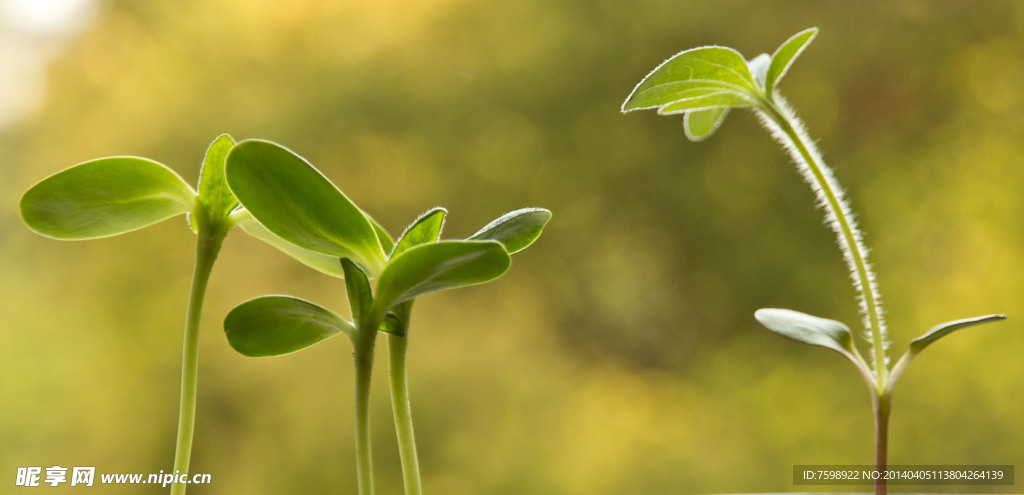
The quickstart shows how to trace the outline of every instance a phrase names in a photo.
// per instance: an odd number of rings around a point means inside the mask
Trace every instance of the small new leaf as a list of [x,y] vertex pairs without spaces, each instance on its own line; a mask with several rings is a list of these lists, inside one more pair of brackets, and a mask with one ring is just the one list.
[[704,140],[714,133],[720,126],[728,112],[729,108],[722,107],[700,110],[695,110],[687,112],[684,116],[684,130],[687,137],[690,141],[696,142]]
[[435,207],[422,214],[411,224],[406,229],[400,237],[390,255],[391,259],[412,247],[429,242],[433,242],[438,240],[442,231],[447,210],[441,207]]
[[[389,311],[380,326],[379,331],[402,337],[406,336],[406,327],[398,317]],[[407,301],[405,304],[411,303],[413,301]]]
[[768,55],[763,53],[748,62],[748,66],[753,76],[755,81],[760,88],[764,88],[766,84],[767,74],[771,61],[771,57]]
[[223,134],[215,139],[208,148],[203,162],[197,187],[198,192],[197,207],[189,216],[189,222],[195,232],[199,232],[199,220],[196,215],[201,215],[205,217],[202,221],[210,225],[216,225],[224,222],[232,211],[238,204],[237,200],[228,188],[225,177],[225,164],[227,155],[235,143],[231,136]]
[[157,162],[137,157],[110,157],[85,162],[52,175],[33,186],[21,197],[20,208],[22,217],[27,226],[41,235],[57,239],[70,240],[92,239],[115,235],[139,229],[177,215],[191,211],[195,203],[195,194],[189,185],[172,170]]
[[348,296],[353,319],[357,324],[361,324],[371,309],[373,302],[373,296],[367,276],[359,266],[349,259],[343,258],[340,263],[344,270]]
[[780,46],[772,56],[771,61],[766,75],[765,88],[766,94],[771,95],[774,87],[785,74],[796,58],[798,57],[817,34],[817,28],[811,28],[800,32],[790,38]]
[[485,226],[476,233],[469,237],[468,240],[494,240],[501,243],[509,254],[518,252],[532,244],[541,234],[546,224],[551,218],[551,211],[541,208],[523,208],[505,214]]
[[241,354],[253,357],[276,356],[290,353],[311,346],[339,333],[344,333],[352,339],[355,335],[355,330],[351,323],[334,313],[313,303],[289,296],[264,296],[246,302],[233,309],[225,319],[224,327],[229,344]]
[[380,327],[380,331],[401,337],[408,337],[412,309],[415,299],[411,299],[391,307]]

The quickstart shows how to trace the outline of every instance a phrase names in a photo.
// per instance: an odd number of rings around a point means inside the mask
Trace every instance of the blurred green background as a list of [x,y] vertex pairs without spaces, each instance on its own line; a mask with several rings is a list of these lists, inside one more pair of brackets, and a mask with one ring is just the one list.
[[[989,313],[1007,313],[1011,320],[949,337],[916,360],[895,391],[890,460],[902,464],[1012,464],[1024,475],[1024,196],[1024,2],[840,1],[370,0],[272,2],[243,0],[120,1],[52,0],[59,8],[43,15],[14,0],[3,0],[0,12],[0,123],[0,485],[13,486],[17,466],[96,466],[99,472],[158,472],[172,465],[183,319],[195,239],[181,217],[120,238],[64,243],[36,236],[20,223],[17,200],[35,181],[78,162],[106,155],[140,155],[164,162],[194,183],[204,151],[217,134],[276,140],[306,157],[394,233],[431,205],[448,207],[447,235],[464,237],[501,213],[524,206],[544,206],[555,213],[543,237],[496,283],[421,298],[414,318],[409,360],[413,403],[425,488],[431,494],[664,494],[790,491],[793,464],[868,464],[874,461],[869,395],[852,367],[832,352],[791,343],[758,327],[751,314],[759,307],[788,307],[860,326],[854,295],[834,241],[793,166],[748,112],[734,112],[712,140],[687,143],[680,119],[617,111],[633,86],[660,61],[683,49],[706,44],[731,45],[749,57],[773,49],[798,30],[817,25],[822,31],[781,85],[845,186],[872,248],[896,353],[935,323]],[[340,337],[292,356],[251,360],[229,349],[220,326],[224,315],[239,302],[271,292],[298,295],[347,314],[343,283],[312,271],[238,231],[229,236],[214,273],[204,317],[197,430],[191,471],[212,474],[213,485],[191,487],[189,494],[345,493],[354,489],[351,349]],[[380,346],[372,410],[379,494],[401,493],[401,482]],[[911,491],[1020,492],[1018,487],[909,487]],[[158,493],[155,487],[105,486],[102,493]]]

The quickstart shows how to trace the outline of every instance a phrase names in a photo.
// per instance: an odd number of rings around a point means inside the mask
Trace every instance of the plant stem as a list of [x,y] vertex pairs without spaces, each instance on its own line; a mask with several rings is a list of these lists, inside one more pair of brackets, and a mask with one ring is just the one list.
[[403,336],[388,334],[390,390],[394,418],[401,462],[406,495],[421,495],[422,491],[409,396],[408,392],[406,358],[408,342],[408,336]]
[[[874,277],[867,261],[867,252],[861,241],[861,234],[844,202],[840,188],[796,118],[781,99],[776,100],[773,94],[757,107],[764,119],[765,124],[784,145],[815,191],[821,204],[826,210],[828,219],[838,238],[841,249],[852,273],[855,287],[859,294],[866,325],[870,332],[872,347],[873,384],[872,401],[875,424],[875,444],[876,471],[884,473],[887,463],[888,430],[890,409],[890,391],[887,385],[889,371],[885,355],[884,324]],[[887,491],[886,481],[882,475],[875,483],[875,495],[885,495]]]
[[374,494],[369,408],[371,379],[374,356],[374,346],[377,332],[377,328],[368,328],[358,322],[358,341],[355,346],[356,387],[355,392],[355,441],[358,493],[362,495],[370,495]]
[[830,171],[815,151],[812,144],[788,109],[774,101],[765,100],[758,107],[766,118],[777,127],[776,137],[785,144],[793,159],[809,173],[807,179],[815,190],[839,239],[839,244],[850,266],[856,287],[860,296],[872,340],[876,392],[881,395],[885,389],[888,371],[885,357],[884,324],[875,287],[874,276],[868,265],[866,251],[860,240],[861,235],[843,202],[841,192]]
[[[888,394],[880,394],[875,396],[875,400],[873,400],[873,409],[875,421],[876,458],[875,467],[877,472],[884,473],[887,467],[887,452],[889,419],[891,403]],[[886,481],[883,475],[875,480],[875,495],[886,495],[887,491]]]
[[[181,389],[179,411],[179,418],[173,470],[175,474],[188,474],[194,429],[197,392],[199,331],[203,302],[212,270],[225,236],[227,232],[213,232],[198,235],[194,270],[187,307],[183,349]],[[184,495],[187,485],[175,482],[171,488],[171,495]]]

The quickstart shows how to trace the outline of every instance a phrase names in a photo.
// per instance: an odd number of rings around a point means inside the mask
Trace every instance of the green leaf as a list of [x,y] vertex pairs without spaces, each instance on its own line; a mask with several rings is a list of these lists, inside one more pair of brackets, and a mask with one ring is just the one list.
[[507,252],[511,254],[526,248],[540,236],[546,223],[551,219],[551,212],[542,208],[523,208],[505,214],[486,225],[476,233],[469,237],[468,240],[495,240],[504,245]]
[[717,90],[687,91],[685,97],[660,107],[657,112],[660,115],[672,115],[697,110],[724,108],[747,107],[752,105],[752,101],[747,95],[733,92]]
[[695,142],[702,141],[714,133],[722,123],[729,109],[724,108],[714,108],[702,110],[695,110],[687,112],[684,117],[684,130],[688,139]]
[[979,317],[957,320],[941,324],[934,327],[920,337],[910,342],[908,352],[916,354],[937,340],[955,331],[969,327],[990,322],[999,321],[1006,319],[1006,315],[996,314]]
[[887,392],[890,394],[895,384],[905,371],[911,361],[925,348],[937,340],[953,332],[969,327],[990,322],[999,321],[1006,319],[1006,315],[994,314],[978,317],[952,321],[935,326],[923,335],[912,341],[903,355],[893,367],[887,385]]
[[351,258],[364,266],[372,274],[378,273],[387,261],[373,222],[332,183],[310,164],[291,151],[275,143],[258,140],[245,140],[235,146],[227,156],[227,183],[240,202],[258,222],[279,237],[305,249],[340,258]]
[[433,242],[439,239],[447,212],[444,208],[439,207],[435,207],[422,214],[411,224],[406,229],[400,237],[389,257],[393,258],[412,247],[429,242]]
[[20,208],[22,217],[27,226],[39,234],[56,239],[74,240],[100,238],[136,230],[191,210],[195,203],[195,192],[174,171],[157,162],[137,157],[108,157],[86,162],[61,171],[41,181],[28,190],[21,199]]
[[660,107],[680,100],[697,97],[702,92],[726,92],[740,95],[758,92],[757,86],[746,62],[738,52],[730,48],[714,46],[686,50],[676,55],[659,65],[638,84],[622,106],[622,112]]
[[765,81],[765,90],[766,94],[771,95],[774,87],[785,74],[793,62],[803,51],[806,47],[817,34],[817,28],[810,28],[794,35],[781,45],[771,57],[771,62],[768,68]]
[[846,356],[856,363],[855,351],[852,334],[849,328],[841,322],[817,317],[787,309],[766,308],[755,311],[755,318],[764,326],[770,330],[783,336],[801,343],[829,348]]
[[414,246],[392,259],[378,279],[373,312],[381,318],[393,306],[430,292],[483,283],[497,278],[508,270],[511,261],[503,245],[494,241],[439,241]]
[[249,212],[243,210],[237,213],[239,227],[248,234],[274,247],[302,263],[325,274],[344,279],[344,272],[337,257],[323,254],[303,248],[288,242],[272,233],[253,219]]
[[234,140],[228,134],[222,134],[213,141],[207,150],[201,170],[198,187],[197,210],[189,215],[190,224],[195,232],[199,232],[199,224],[197,215],[203,215],[205,223],[217,225],[226,220],[231,211],[238,205],[238,201],[227,187],[224,168],[227,154],[235,144]]
[[[366,316],[369,316],[373,302],[373,298],[369,282],[365,272],[349,259],[343,258],[340,263],[344,270],[348,297],[353,319],[358,325],[364,324]],[[372,326],[376,327],[379,323]]]
[[224,327],[229,344],[241,354],[253,357],[273,356],[287,354],[308,347],[339,333],[344,333],[352,339],[355,335],[355,330],[351,323],[333,312],[314,304],[297,298],[286,296],[264,296],[246,302],[233,309],[226,317]]

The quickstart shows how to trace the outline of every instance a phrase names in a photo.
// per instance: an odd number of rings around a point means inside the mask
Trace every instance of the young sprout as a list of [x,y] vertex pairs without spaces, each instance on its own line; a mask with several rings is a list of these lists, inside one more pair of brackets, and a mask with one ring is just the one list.
[[551,214],[545,209],[525,209],[506,214],[466,240],[439,240],[447,210],[432,208],[413,222],[396,241],[308,162],[284,147],[266,141],[250,140],[239,143],[227,158],[227,182],[248,214],[241,227],[315,269],[345,279],[352,321],[318,305],[288,296],[263,296],[241,304],[229,313],[223,325],[230,345],[246,356],[275,356],[297,351],[343,332],[353,343],[355,367],[355,441],[358,494],[373,494],[372,461],[369,422],[370,381],[377,333],[382,330],[388,334],[391,395],[406,494],[422,494],[407,385],[406,359],[411,311],[416,297],[432,292],[487,282],[504,274],[511,264],[509,254],[526,247],[538,237]]
[[[46,237],[65,240],[80,240],[108,237],[136,230],[186,212],[189,224],[197,236],[196,258],[186,314],[178,427],[173,469],[180,473],[188,473],[195,419],[198,366],[198,340],[200,319],[205,295],[212,269],[226,235],[235,226],[237,219],[231,212],[238,205],[223,179],[225,158],[235,142],[227,134],[218,137],[208,148],[201,170],[197,193],[172,170],[155,161],[136,157],[108,157],[82,163],[52,175],[30,188],[21,199],[20,209],[23,220],[29,228]],[[184,495],[187,485],[175,482],[170,490],[173,495]]]
[[[870,365],[862,356],[848,327],[842,323],[784,309],[759,309],[754,316],[767,329],[799,342],[829,348],[847,357],[855,366],[870,389],[875,422],[876,468],[883,471],[887,463],[888,424],[893,386],[910,361],[929,344],[953,331],[979,324],[1004,319],[1005,315],[991,315],[941,324],[912,342],[903,357],[890,370],[887,352],[889,343],[875,275],[868,261],[863,237],[841,188],[792,109],[777,91],[777,84],[817,33],[817,28],[811,28],[796,34],[781,45],[773,55],[762,54],[748,62],[732,48],[716,46],[701,47],[680,52],[657,67],[637,85],[621,107],[623,112],[655,108],[660,115],[683,114],[685,134],[692,142],[706,139],[718,128],[731,108],[750,108],[776,140],[782,145],[816,195],[818,205],[824,209],[827,222],[835,234],[857,293],[870,356]],[[874,487],[877,494],[886,494],[885,479],[878,479]]]

